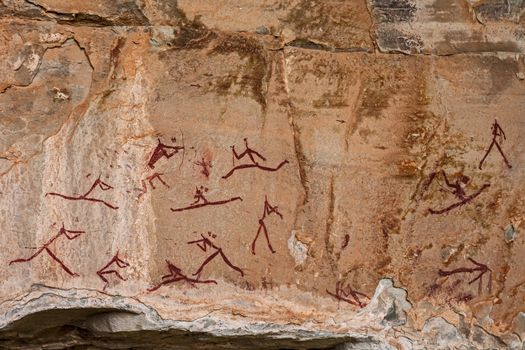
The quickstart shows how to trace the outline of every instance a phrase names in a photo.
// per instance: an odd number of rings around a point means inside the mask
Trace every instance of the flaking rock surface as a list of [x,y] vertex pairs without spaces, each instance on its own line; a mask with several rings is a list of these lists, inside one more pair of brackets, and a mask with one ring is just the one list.
[[525,335],[525,140],[525,2],[496,0],[326,0],[196,1],[184,0],[0,0],[0,347],[8,349],[53,348],[114,349],[265,348],[406,349],[437,348],[522,349]]

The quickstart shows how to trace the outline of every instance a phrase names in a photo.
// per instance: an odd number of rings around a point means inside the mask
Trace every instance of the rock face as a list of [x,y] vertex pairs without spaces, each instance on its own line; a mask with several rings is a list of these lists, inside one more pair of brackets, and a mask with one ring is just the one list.
[[525,335],[525,236],[522,229],[525,217],[525,144],[520,135],[525,129],[525,2],[496,0],[326,0],[196,1],[184,0],[0,0],[0,274],[0,347],[7,349],[73,348],[258,349],[407,349],[438,348],[522,349]]

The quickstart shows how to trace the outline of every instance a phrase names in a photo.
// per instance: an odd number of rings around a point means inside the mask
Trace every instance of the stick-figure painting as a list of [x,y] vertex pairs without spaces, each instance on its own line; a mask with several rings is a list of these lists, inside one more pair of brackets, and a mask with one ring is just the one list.
[[181,269],[172,263],[168,260],[166,260],[166,264],[169,272],[167,275],[162,276],[160,283],[148,289],[149,292],[152,292],[158,289],[164,285],[175,283],[181,281],[188,283],[191,287],[195,287],[195,284],[217,284],[217,282],[213,280],[201,280],[198,278],[192,278],[183,273],[182,269]]
[[326,290],[327,293],[337,299],[362,308],[367,305],[360,299],[364,297],[364,298],[371,299],[363,293],[362,293],[353,289],[350,284],[344,285],[343,281],[337,281],[336,284],[335,292],[333,292]]
[[154,184],[154,180],[157,180],[166,187],[169,188],[171,187],[164,181],[162,177],[165,174],[155,172],[155,173],[147,177],[146,178],[145,180],[141,180],[141,182],[142,188],[135,188],[136,191],[139,191],[139,195],[136,197],[139,198],[142,196],[147,193],[147,183],[149,183],[152,189],[156,189],[155,185]]
[[67,273],[72,276],[79,276],[79,275],[66,266],[64,262],[60,259],[57,256],[51,249],[50,246],[59,238],[63,236],[69,240],[73,240],[77,238],[85,232],[83,231],[66,230],[63,224],[58,233],[54,236],[38,249],[34,254],[27,258],[20,258],[10,261],[9,264],[10,265],[17,263],[29,262],[44,252],[61,266],[62,269]]
[[174,212],[180,212],[188,210],[196,209],[208,206],[213,206],[224,205],[231,202],[238,201],[242,201],[242,197],[234,197],[227,199],[214,201],[210,201],[205,197],[205,193],[208,192],[208,188],[203,186],[199,186],[201,187],[196,187],[194,197],[195,201],[188,206],[180,208],[169,208]]
[[492,287],[492,271],[487,265],[480,263],[469,257],[468,259],[475,267],[470,268],[466,267],[461,267],[450,271],[439,269],[438,272],[439,276],[445,277],[457,274],[468,273],[466,274],[478,273],[473,279],[468,282],[469,285],[479,280],[478,289],[478,293],[481,294],[483,281],[483,277],[487,272],[489,275],[488,290],[490,294]]
[[205,176],[208,179],[210,175],[212,166],[212,164],[211,160],[206,160],[203,156],[200,161],[194,162],[194,164],[201,167],[201,174]]
[[[238,170],[253,168],[257,168],[261,170],[270,172],[274,172],[280,169],[284,165],[289,163],[288,160],[284,160],[274,168],[265,166],[260,164],[260,161],[266,162],[266,158],[260,154],[260,153],[249,147],[248,143],[247,138],[244,138],[245,145],[245,149],[242,153],[238,154],[236,151],[235,146],[231,146],[232,154],[232,158],[233,168],[225,175],[221,178],[226,179],[231,176]],[[242,160],[247,157],[249,162],[245,164],[235,165],[235,160]]]
[[442,214],[469,203],[477,197],[491,185],[487,183],[484,184],[475,192],[469,195],[467,195],[464,189],[470,182],[470,177],[461,174],[457,175],[455,181],[453,182],[449,180],[446,173],[443,170],[439,172],[434,172],[430,174],[428,179],[423,186],[423,192],[425,192],[434,181],[441,175],[445,183],[446,187],[438,181],[441,189],[452,194],[458,201],[455,202],[443,208],[435,209],[430,208],[428,213],[435,214]]
[[118,207],[103,200],[95,198],[90,196],[92,192],[98,189],[102,191],[108,191],[113,189],[113,187],[102,181],[99,177],[92,185],[88,191],[84,194],[79,196],[71,196],[58,193],[54,192],[50,192],[46,193],[46,197],[49,196],[57,196],[68,200],[81,201],[88,201],[101,203],[110,208],[115,210],[119,208]]
[[160,159],[164,158],[169,159],[180,152],[178,151],[184,151],[185,147],[176,145],[176,138],[174,137],[170,140],[173,142],[172,146],[162,143],[160,139],[158,139],[158,143],[151,155],[148,162],[148,166],[152,169],[154,169],[156,164]]
[[119,252],[117,252],[107,264],[103,267],[97,271],[97,274],[101,280],[105,283],[103,290],[105,291],[109,284],[109,280],[107,279],[108,275],[115,275],[115,277],[123,281],[127,280],[118,272],[117,268],[124,269],[130,266],[130,265],[119,257]]
[[501,145],[506,138],[506,136],[503,130],[497,121],[498,120],[494,120],[494,122],[491,127],[492,136],[492,140],[490,145],[482,159],[479,164],[479,169],[481,170],[484,162],[494,146],[497,148],[504,161],[508,168],[513,168],[510,164],[501,147]]
[[222,259],[222,261],[232,269],[244,276],[244,273],[242,269],[236,266],[230,261],[221,248],[212,241],[216,239],[218,235],[208,232],[206,236],[201,234],[201,239],[191,241],[186,243],[191,245],[195,245],[204,252],[208,252],[208,248],[214,252],[206,258],[196,272],[191,275],[199,277],[205,267],[218,256]]
[[251,247],[251,251],[255,256],[255,246],[261,232],[263,232],[266,239],[267,245],[269,249],[272,253],[277,252],[273,248],[271,244],[269,236],[267,227],[265,223],[265,219],[272,214],[278,215],[282,220],[283,218],[282,214],[278,210],[278,206],[272,206],[268,201],[267,197],[265,195],[265,200],[264,204],[263,213],[259,221],[259,225],[256,236],[252,242]]

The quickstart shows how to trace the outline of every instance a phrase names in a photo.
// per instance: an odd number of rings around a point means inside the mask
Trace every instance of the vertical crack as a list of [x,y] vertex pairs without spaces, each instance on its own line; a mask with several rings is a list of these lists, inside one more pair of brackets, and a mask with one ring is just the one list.
[[303,146],[300,137],[300,129],[295,120],[291,101],[287,75],[287,70],[286,59],[284,51],[281,50],[282,58],[283,81],[286,94],[286,107],[293,138],[295,155],[298,163],[300,181],[303,188],[304,194],[303,200],[301,206],[303,206],[308,202],[310,194],[309,193],[307,174],[306,168],[307,164],[307,160],[303,150]]
[[334,178],[333,174],[330,179],[329,187],[328,200],[328,214],[326,222],[325,235],[324,239],[325,243],[325,247],[328,259],[333,273],[336,274],[338,269],[336,260],[334,258],[334,246],[332,242],[331,238],[333,231],[333,226],[335,219],[335,203]]
[[366,0],[362,0],[366,2],[365,6],[367,9],[369,14],[370,20],[370,26],[368,29],[368,33],[372,44],[376,53],[378,52],[378,46],[375,39],[373,34],[374,30],[374,19],[371,7],[371,4]]
[[[93,72],[95,71],[95,68],[89,56],[85,47],[73,36],[68,40],[71,40],[75,42],[75,43],[83,53],[89,65]],[[65,41],[67,42],[67,40]]]

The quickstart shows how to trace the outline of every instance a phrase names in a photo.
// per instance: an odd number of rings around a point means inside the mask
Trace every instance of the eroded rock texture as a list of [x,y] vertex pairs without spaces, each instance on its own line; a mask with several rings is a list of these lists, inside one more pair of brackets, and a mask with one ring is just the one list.
[[524,150],[525,72],[525,2],[496,0],[327,0],[196,1],[185,0],[1,0],[0,5],[0,279],[0,346],[7,349],[56,348],[238,348],[296,348],[377,349],[480,348],[522,349],[525,326]]

